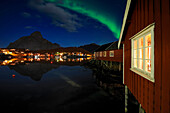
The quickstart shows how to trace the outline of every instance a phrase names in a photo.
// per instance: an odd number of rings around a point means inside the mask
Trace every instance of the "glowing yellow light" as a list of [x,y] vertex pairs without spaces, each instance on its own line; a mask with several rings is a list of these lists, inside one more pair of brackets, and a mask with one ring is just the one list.
[[61,56],[59,60],[62,62],[63,62],[63,58],[62,60]]

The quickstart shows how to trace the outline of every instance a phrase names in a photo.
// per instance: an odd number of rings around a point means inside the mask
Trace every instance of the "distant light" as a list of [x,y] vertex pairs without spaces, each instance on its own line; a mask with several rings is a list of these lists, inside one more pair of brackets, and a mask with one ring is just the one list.
[[15,78],[15,75],[13,73],[12,77]]

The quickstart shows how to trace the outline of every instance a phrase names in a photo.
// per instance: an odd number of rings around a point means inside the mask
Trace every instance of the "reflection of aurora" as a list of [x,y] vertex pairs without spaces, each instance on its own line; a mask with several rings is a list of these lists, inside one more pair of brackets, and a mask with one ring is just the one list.
[[[9,61],[5,60],[5,62],[8,62],[15,61],[12,63],[13,65],[8,64],[8,67],[12,70],[14,70],[20,74],[20,75],[32,77],[30,78],[36,81],[39,81],[45,73],[46,73],[52,70],[52,69],[56,69],[62,65],[69,66],[77,66],[81,65],[89,60],[81,58],[80,58],[78,59],[64,59],[66,60],[62,59],[63,60],[59,59],[47,59],[43,60],[37,59],[23,59],[19,61],[19,58],[17,62],[16,58],[15,60],[11,60]],[[81,61],[79,60],[82,59]]]

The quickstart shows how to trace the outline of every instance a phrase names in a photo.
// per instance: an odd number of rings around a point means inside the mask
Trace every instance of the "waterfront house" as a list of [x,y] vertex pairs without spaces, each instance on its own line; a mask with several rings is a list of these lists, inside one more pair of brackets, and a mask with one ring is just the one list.
[[118,48],[118,41],[114,41],[116,42],[109,43],[102,45],[96,50],[95,51],[94,55],[95,53],[95,58],[98,60],[110,61],[117,62],[123,62],[123,50],[122,45],[119,50]]
[[123,54],[124,52],[123,69],[124,67],[123,73],[124,83],[129,90],[135,97],[142,107],[146,113],[170,113],[170,81],[169,83],[170,77],[170,43],[169,45],[170,40],[169,36],[170,28],[170,1],[168,0],[127,0],[127,3],[125,12],[122,26],[118,45],[120,48],[120,44],[123,43]]
[[98,65],[105,66],[105,67],[111,69],[109,70],[119,71],[117,70],[121,71],[122,70],[123,54],[123,49],[121,44],[120,49],[118,49],[118,41],[116,41],[114,42],[108,43],[100,46],[96,51],[95,49],[94,56],[95,54],[95,59]]

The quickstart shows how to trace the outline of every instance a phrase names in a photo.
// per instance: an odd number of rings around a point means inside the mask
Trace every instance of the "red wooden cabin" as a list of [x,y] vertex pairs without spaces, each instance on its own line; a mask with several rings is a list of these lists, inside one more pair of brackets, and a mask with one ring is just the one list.
[[115,42],[110,43],[106,44],[105,44],[98,48],[95,52],[95,58],[98,60],[108,61],[119,62],[123,62],[123,50],[122,45],[120,49],[118,49],[118,41]]
[[123,49],[124,55],[124,83],[142,106],[146,113],[170,113],[170,67],[170,26],[170,0],[127,0],[127,4],[126,9],[124,16],[118,47],[122,42],[124,45],[124,51]]

